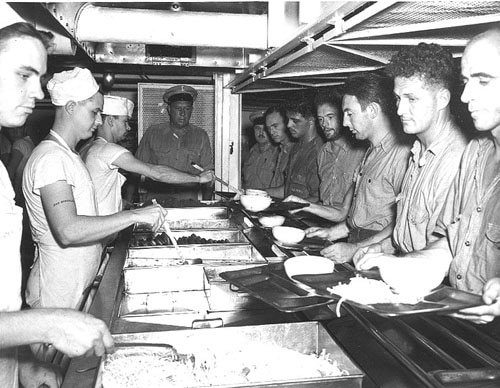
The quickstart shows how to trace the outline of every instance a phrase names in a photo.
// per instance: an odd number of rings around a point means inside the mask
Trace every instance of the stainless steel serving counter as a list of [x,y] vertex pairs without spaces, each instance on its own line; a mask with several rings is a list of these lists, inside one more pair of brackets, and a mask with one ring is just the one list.
[[[365,373],[362,384],[363,388],[380,387],[416,388],[425,387],[452,388],[500,387],[500,322],[479,326],[445,316],[423,316],[400,318],[383,318],[372,313],[343,304],[341,318],[337,318],[330,305],[297,313],[282,313],[272,309],[246,311],[239,320],[229,325],[238,326],[318,320],[332,337]],[[122,292],[121,274],[127,257],[128,245],[132,231],[130,229],[121,233],[117,241],[90,310],[92,314],[102,319],[110,326],[113,333],[144,332],[175,330],[180,328],[150,323],[129,323],[117,321],[117,302]],[[62,386],[72,388],[95,388],[96,368],[80,374],[76,371],[97,367],[100,361],[96,356],[72,360]],[[269,231],[259,228],[257,223],[253,226],[244,220],[244,214],[234,210],[232,215],[234,221],[245,228],[245,234],[264,257],[276,257]]]
[[[162,331],[169,330],[178,330],[183,328],[177,325],[170,325],[163,322],[155,322],[154,317],[145,321],[130,319],[131,320],[120,319],[119,312],[124,286],[122,273],[129,257],[129,243],[133,234],[133,228],[129,228],[119,234],[103,275],[100,285],[95,295],[89,312],[104,321],[108,326],[113,334]],[[240,326],[276,323],[299,322],[304,318],[293,314],[282,313],[268,306],[252,310],[231,311],[229,319],[223,324],[227,326]],[[95,388],[96,373],[101,358],[95,357],[82,357],[71,361],[63,382],[63,387],[80,388]],[[261,231],[244,223],[244,214],[233,210],[226,220],[217,218],[215,223],[211,221],[210,226],[218,225],[224,227],[233,227],[237,226],[241,229],[245,229],[245,236],[263,257],[276,256],[270,248],[268,237]],[[221,312],[218,314],[214,313],[215,321],[223,321],[229,313]],[[182,228],[186,226],[176,215],[176,226]],[[210,319],[202,319],[201,327],[206,327],[205,323],[209,324]],[[196,224],[197,227],[204,224]]]

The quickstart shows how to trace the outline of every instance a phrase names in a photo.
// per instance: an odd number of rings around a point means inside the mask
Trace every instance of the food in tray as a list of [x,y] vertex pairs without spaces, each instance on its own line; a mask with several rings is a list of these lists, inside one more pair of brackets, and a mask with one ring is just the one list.
[[[171,240],[165,232],[162,233],[155,236],[142,237],[136,236],[131,239],[130,244],[131,247],[149,246],[158,246],[173,245]],[[181,245],[198,244],[226,244],[231,242],[227,239],[207,239],[197,235],[193,233],[189,236],[183,236],[177,238],[177,244]]]
[[351,277],[348,283],[343,283],[327,288],[327,290],[333,294],[340,296],[344,300],[349,300],[360,304],[367,305],[384,303],[399,304],[397,303],[410,304],[416,304],[423,299],[419,297],[398,294],[394,293],[390,286],[381,280],[371,279],[359,276]]
[[200,387],[255,383],[259,382],[308,379],[348,375],[324,350],[319,355],[313,354],[303,354],[297,351],[273,345],[254,343],[247,343],[236,348],[221,348],[216,350],[199,348],[195,354],[184,355],[180,354],[177,360],[172,358],[171,352],[163,351],[159,348],[138,347],[118,349],[114,354],[108,355],[104,362],[102,374],[102,388],[181,387]]
[[195,244],[218,244],[229,243],[231,242],[227,239],[218,239],[220,240],[213,239],[209,239],[203,238],[193,233],[189,236],[184,236],[177,239],[178,244],[182,245]]

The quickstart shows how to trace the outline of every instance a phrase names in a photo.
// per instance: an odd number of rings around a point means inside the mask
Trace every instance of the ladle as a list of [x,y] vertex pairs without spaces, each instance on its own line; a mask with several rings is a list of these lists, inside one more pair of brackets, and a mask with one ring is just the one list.
[[[196,258],[188,259],[184,258],[180,249],[178,245],[176,237],[173,234],[171,230],[167,220],[165,220],[161,228],[163,229],[172,242],[177,254],[181,260],[181,264],[199,264],[203,263],[201,258]],[[161,207],[161,205],[157,203],[157,199],[152,199],[153,204]]]

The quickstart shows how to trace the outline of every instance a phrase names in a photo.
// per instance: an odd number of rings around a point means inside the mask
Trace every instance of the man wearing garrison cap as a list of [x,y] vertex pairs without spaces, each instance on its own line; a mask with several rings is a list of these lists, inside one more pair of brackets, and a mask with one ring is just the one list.
[[89,171],[96,190],[97,204],[100,215],[114,214],[122,209],[121,187],[125,181],[125,177],[120,173],[119,169],[145,176],[156,181],[173,184],[192,183],[207,183],[212,181],[212,171],[207,171],[197,175],[192,175],[167,166],[149,164],[137,159],[125,148],[115,143],[123,139],[130,128],[128,121],[132,114],[134,107],[134,103],[126,98],[115,96],[105,95],[102,114],[102,123],[97,129],[97,137],[91,144],[83,158]]
[[[207,134],[203,129],[189,123],[193,109],[193,103],[196,99],[198,92],[193,88],[186,85],[178,85],[168,89],[163,95],[163,99],[166,104],[169,117],[169,123],[154,124],[148,128],[140,142],[136,155],[137,159],[150,164],[167,166],[193,175],[199,172],[191,165],[192,161],[206,170],[214,169],[211,145]],[[146,180],[144,187],[149,193],[144,199],[155,198],[197,199],[200,186],[196,183],[189,183],[174,186]],[[203,198],[208,199],[211,195],[211,185],[206,184],[202,186]]]
[[249,118],[253,125],[253,131],[256,143],[251,149],[247,158],[243,165],[242,172],[243,188],[265,189],[271,187],[271,183],[276,166],[279,148],[271,143],[269,134],[265,128],[264,115],[262,111],[252,112]]
[[[33,240],[38,247],[34,265],[28,280],[26,295],[27,302],[32,308],[53,307],[78,308],[82,302],[84,291],[93,282],[100,263],[103,239],[137,222],[147,223],[154,229],[158,229],[165,219],[165,212],[158,205],[103,217],[99,216],[94,187],[88,171],[75,148],[79,141],[89,138],[97,127],[102,124],[101,116],[103,97],[96,82],[88,69],[76,68],[70,71],[55,74],[47,85],[55,110],[55,121],[48,137],[37,146],[29,158],[23,174],[23,191],[30,220]],[[126,116],[130,105],[127,110],[119,112]]]

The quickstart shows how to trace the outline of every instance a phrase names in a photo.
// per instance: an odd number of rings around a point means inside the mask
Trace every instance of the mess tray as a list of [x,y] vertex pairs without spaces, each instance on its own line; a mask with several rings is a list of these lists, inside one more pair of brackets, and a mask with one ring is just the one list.
[[321,250],[325,248],[331,244],[329,241],[312,237],[314,238],[304,238],[301,242],[293,244],[289,244],[281,242],[275,239],[273,239],[275,245],[283,249],[291,251],[304,251],[314,255],[319,255]]
[[284,269],[284,264],[281,262],[234,271],[222,272],[220,276],[242,291],[244,291],[283,312],[296,312],[331,303],[335,296],[320,296],[312,294],[288,278]]
[[[433,313],[446,314],[466,308],[477,306],[483,304],[481,296],[446,286],[440,286],[425,296],[423,300],[414,305],[410,304],[394,303],[362,304],[347,300],[344,302],[356,307],[373,312],[382,316],[389,317]],[[310,275],[297,275],[292,278],[309,287],[315,291],[317,295],[333,298],[339,300],[340,296],[331,293],[327,289],[342,283],[347,283],[352,277],[356,276],[354,271],[345,271],[328,274]],[[366,277],[380,279],[379,275],[375,275],[370,271],[371,275]]]

